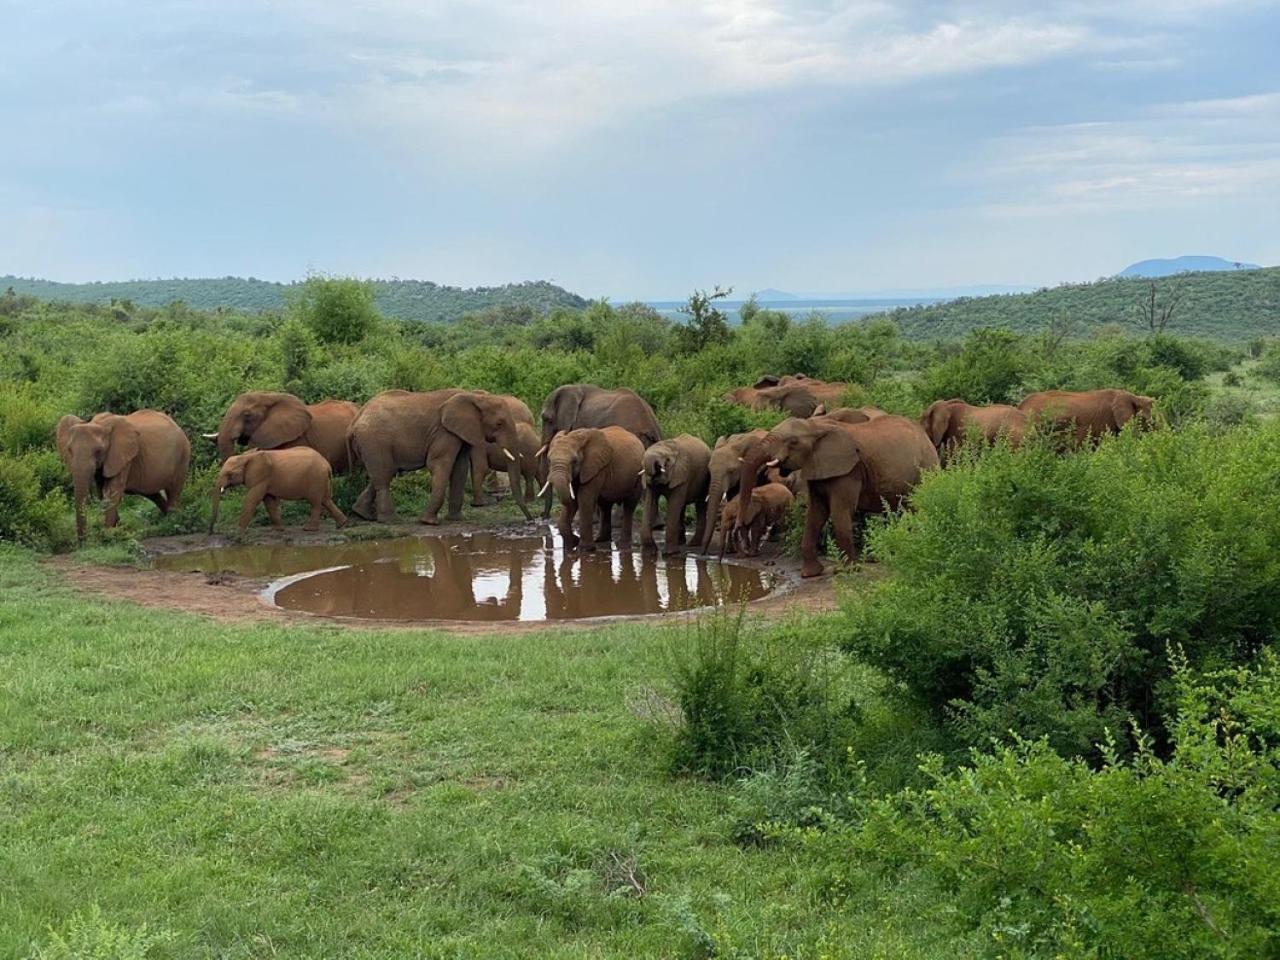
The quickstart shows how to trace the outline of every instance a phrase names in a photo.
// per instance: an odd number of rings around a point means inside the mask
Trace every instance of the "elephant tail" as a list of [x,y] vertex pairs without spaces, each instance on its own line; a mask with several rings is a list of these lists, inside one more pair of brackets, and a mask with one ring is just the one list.
[[358,443],[353,431],[348,430],[345,437],[348,470],[354,472],[357,466],[361,465]]

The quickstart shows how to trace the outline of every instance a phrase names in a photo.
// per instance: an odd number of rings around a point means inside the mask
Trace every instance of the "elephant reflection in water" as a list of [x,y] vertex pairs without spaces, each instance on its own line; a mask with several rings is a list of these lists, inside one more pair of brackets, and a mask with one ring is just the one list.
[[660,565],[652,554],[614,552],[592,556],[553,553],[554,539],[549,535],[545,542],[547,557],[543,575],[547,619],[570,619],[682,610],[716,604],[716,591],[704,561],[675,562]]
[[[519,620],[523,598],[522,557],[516,549],[502,552],[496,558],[492,553],[470,554],[465,544],[451,546],[445,539],[425,538],[394,562],[362,563],[309,577],[286,588],[276,598],[282,605],[324,615],[394,619],[422,619]],[[505,568],[494,569],[486,560],[505,560]],[[495,587],[501,596],[493,595]]]

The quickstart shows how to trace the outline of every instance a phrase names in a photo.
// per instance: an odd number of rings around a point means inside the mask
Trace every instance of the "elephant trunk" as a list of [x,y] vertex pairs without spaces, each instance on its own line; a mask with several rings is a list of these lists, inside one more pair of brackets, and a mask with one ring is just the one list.
[[212,534],[218,519],[219,513],[221,496],[224,488],[220,478],[218,484],[214,489],[212,494],[210,519],[207,533]]
[[739,504],[739,517],[746,517],[752,493],[757,483],[759,473],[772,456],[767,441],[761,440],[751,445],[746,452],[741,463],[738,498]]
[[559,501],[563,504],[568,504],[576,499],[576,495],[573,489],[573,473],[568,457],[558,457],[551,460],[549,481]]
[[710,481],[707,496],[707,512],[704,527],[703,539],[700,548],[702,553],[709,555],[716,525],[719,520],[722,506],[722,500],[728,487],[727,478],[713,474]]
[[508,459],[508,477],[511,494],[526,520],[531,520],[532,516],[525,502],[524,480],[521,459]]
[[86,518],[85,503],[89,496],[92,483],[92,468],[82,468],[75,471],[73,478],[77,538],[78,542],[84,542],[86,531]]

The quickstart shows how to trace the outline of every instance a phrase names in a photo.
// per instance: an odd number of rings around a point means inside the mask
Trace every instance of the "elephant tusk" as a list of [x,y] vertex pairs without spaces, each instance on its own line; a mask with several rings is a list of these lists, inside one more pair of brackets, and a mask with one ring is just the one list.
[[778,458],[774,458],[765,464],[766,467],[774,467],[779,465],[780,461]]
[[212,440],[216,440],[219,434],[216,433],[204,433],[200,435],[204,438]]
[[550,485],[550,480],[549,478],[538,492],[537,496],[540,497],[544,495]]
[[547,451],[549,445],[545,444],[539,448],[534,457],[541,458]]
[[572,482],[570,482],[568,487],[571,500],[576,500],[576,495],[573,486]]
[[502,451],[508,459],[514,462],[517,459],[507,448],[503,447]]
[[639,477],[644,477],[646,473],[645,469],[641,469],[638,474]]
[[218,491],[220,495],[224,493],[225,493],[226,486],[220,486]]

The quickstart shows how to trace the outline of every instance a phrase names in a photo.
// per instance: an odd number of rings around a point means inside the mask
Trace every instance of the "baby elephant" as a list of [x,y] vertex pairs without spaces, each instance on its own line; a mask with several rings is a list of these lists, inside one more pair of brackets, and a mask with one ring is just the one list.
[[211,534],[218,518],[221,495],[228,487],[244,485],[247,489],[239,524],[241,530],[246,530],[259,503],[264,503],[273,528],[282,529],[279,500],[307,500],[311,506],[311,514],[303,530],[317,531],[322,509],[328,512],[339,529],[345,525],[346,517],[332,501],[330,464],[323,455],[306,446],[284,449],[256,449],[227,459],[220,470],[212,499],[212,511],[209,529]]
[[771,530],[785,522],[795,498],[789,487],[782,483],[771,482],[755,487],[746,508],[737,519],[731,533],[744,556],[757,556],[761,543]]

